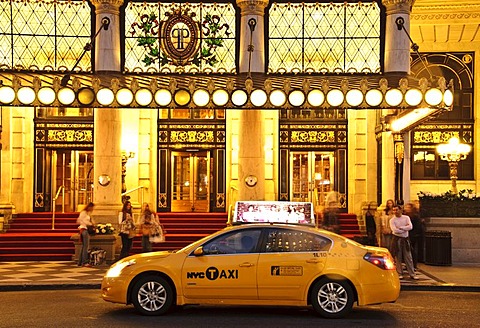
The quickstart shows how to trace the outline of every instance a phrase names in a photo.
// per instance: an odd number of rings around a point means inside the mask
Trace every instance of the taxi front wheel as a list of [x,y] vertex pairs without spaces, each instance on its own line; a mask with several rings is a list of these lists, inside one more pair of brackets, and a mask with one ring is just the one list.
[[132,302],[137,311],[145,315],[162,315],[169,311],[172,307],[174,299],[173,290],[169,282],[168,282],[162,277],[150,275],[142,278],[138,281],[135,284],[132,291]]
[[354,300],[354,294],[352,289],[348,282],[341,280],[333,280],[325,278],[317,282],[312,289],[311,300],[312,305],[315,311],[322,316],[328,318],[340,318],[345,316],[352,309]]

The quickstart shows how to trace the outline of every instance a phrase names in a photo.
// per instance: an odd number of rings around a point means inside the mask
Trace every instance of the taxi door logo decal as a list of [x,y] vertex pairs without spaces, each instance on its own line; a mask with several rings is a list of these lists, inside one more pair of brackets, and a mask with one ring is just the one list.
[[238,279],[238,270],[236,269],[219,270],[218,268],[214,267],[210,267],[205,270],[205,272],[187,272],[187,279],[202,279],[207,278],[208,280],[227,279]]
[[271,266],[271,275],[274,276],[302,276],[303,274],[303,267],[299,266]]

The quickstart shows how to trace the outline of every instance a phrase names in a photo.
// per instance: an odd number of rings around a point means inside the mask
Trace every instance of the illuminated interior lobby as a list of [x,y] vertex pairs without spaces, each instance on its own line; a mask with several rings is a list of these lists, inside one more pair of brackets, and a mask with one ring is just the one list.
[[320,210],[334,191],[341,211],[361,215],[365,202],[385,203],[387,199],[416,202],[420,191],[440,193],[450,189],[449,163],[436,152],[436,146],[456,137],[472,149],[458,165],[458,189],[479,190],[478,153],[475,146],[478,128],[477,93],[473,87],[479,75],[474,73],[480,46],[480,1],[405,0],[302,2],[247,0],[216,2],[142,2],[115,0],[72,1],[1,1],[0,6],[0,98],[1,114],[0,211],[5,216],[25,212],[78,211],[89,202],[96,203],[95,214],[113,222],[126,196],[138,210],[144,202],[155,205],[156,212],[228,212],[236,200],[310,201]]

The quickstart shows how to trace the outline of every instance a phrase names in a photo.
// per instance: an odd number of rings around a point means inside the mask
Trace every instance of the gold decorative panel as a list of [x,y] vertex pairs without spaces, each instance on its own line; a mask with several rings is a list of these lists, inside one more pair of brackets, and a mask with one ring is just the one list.
[[214,141],[213,131],[171,131],[170,136],[170,141],[176,143],[210,143]]

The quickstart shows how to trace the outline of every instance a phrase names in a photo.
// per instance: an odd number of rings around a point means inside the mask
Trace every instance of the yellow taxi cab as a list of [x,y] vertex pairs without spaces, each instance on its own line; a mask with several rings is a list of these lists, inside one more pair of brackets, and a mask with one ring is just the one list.
[[125,258],[112,265],[103,279],[101,288],[103,299],[110,302],[133,305],[141,313],[147,315],[160,315],[166,313],[176,305],[198,304],[239,305],[310,306],[320,315],[329,318],[339,318],[345,316],[355,304],[364,305],[395,302],[400,292],[400,283],[391,254],[384,248],[365,246],[337,234],[311,226],[286,223],[259,222],[230,226],[177,251],[167,251],[139,254]]

